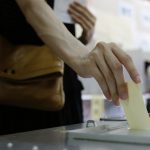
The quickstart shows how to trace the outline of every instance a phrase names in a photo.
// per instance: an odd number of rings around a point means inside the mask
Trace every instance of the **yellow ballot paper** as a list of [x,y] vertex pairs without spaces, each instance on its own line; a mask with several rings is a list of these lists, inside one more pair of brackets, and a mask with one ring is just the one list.
[[144,104],[143,97],[140,89],[140,85],[135,83],[131,81],[128,81],[128,90],[129,98],[126,100],[121,100],[121,103],[124,109],[127,119],[130,129],[143,130],[150,130],[150,119],[148,115],[148,113]]

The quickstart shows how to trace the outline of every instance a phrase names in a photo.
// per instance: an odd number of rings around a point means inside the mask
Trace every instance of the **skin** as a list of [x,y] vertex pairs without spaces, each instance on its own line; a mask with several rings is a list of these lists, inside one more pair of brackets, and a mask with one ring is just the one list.
[[87,44],[89,43],[92,38],[94,32],[96,21],[96,17],[89,11],[87,7],[84,6],[77,2],[75,2],[71,4],[68,11],[70,15],[74,21],[74,22],[79,24],[82,28],[83,30],[80,38],[79,39],[82,43]]
[[[133,81],[136,83],[140,83],[141,82],[139,74],[135,67],[135,66],[130,56],[128,55],[115,44],[111,43],[99,42],[94,49],[89,52],[85,46],[74,37],[70,33],[65,27],[59,19],[57,18],[52,10],[44,0],[16,0],[19,6],[22,11],[28,22],[33,28],[37,34],[50,49],[67,64],[78,73],[81,77],[94,77],[99,84],[104,94],[108,99],[112,99],[113,103],[117,105],[119,104],[119,98],[126,99],[128,96],[127,86],[126,85],[123,74],[123,66],[126,68]],[[84,24],[81,25],[85,28]]]

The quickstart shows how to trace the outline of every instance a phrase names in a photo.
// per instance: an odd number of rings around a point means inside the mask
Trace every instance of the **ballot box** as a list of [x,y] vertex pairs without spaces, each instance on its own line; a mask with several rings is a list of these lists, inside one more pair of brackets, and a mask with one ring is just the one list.
[[74,144],[80,140],[98,141],[101,142],[110,142],[134,144],[146,144],[150,145],[150,131],[144,130],[133,130],[129,129],[128,125],[126,121],[119,122],[105,121],[101,121],[101,122],[98,126],[79,129],[68,131],[68,135],[69,143],[74,143]]

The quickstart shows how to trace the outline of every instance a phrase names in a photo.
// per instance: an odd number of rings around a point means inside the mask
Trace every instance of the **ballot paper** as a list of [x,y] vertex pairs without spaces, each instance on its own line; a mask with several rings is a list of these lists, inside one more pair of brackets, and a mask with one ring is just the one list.
[[72,130],[68,131],[68,139],[69,139],[68,143],[72,144],[76,144],[81,140],[96,141],[105,142],[109,142],[124,143],[128,144],[126,143],[138,144],[138,145],[142,144],[150,145],[150,118],[148,117],[148,113],[144,104],[144,103],[139,84],[135,84],[134,82],[130,81],[128,81],[128,88],[129,98],[126,100],[121,100],[121,105],[122,103],[127,119],[128,123],[128,125],[126,121],[121,121],[117,122],[113,121],[101,121],[98,123],[100,124],[95,127],[91,127],[79,129]]
[[141,130],[150,130],[150,119],[148,115],[148,113],[144,104],[143,97],[140,89],[140,85],[138,84],[136,84],[132,81],[128,81],[127,86],[128,84],[128,92],[129,98],[126,100],[121,100],[121,103],[124,109],[127,119],[129,126],[130,129]]
[[[68,13],[68,9],[70,4],[74,2],[75,0],[55,0],[54,5],[54,11],[55,13],[63,23],[73,23],[73,21]],[[82,4],[83,5],[85,5],[85,1],[87,0],[76,0],[78,2]]]

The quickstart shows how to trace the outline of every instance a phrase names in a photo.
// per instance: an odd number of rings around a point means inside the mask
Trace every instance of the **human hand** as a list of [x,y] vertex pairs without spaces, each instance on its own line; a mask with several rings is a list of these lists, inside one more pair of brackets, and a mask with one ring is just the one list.
[[73,20],[81,26],[83,30],[82,33],[81,37],[78,39],[84,44],[90,43],[89,42],[91,39],[93,35],[96,21],[96,17],[84,6],[77,2],[75,2],[71,4],[68,11]]
[[79,74],[80,76],[85,77],[93,77],[96,79],[100,86],[103,92],[107,99],[111,99],[114,103],[115,105],[119,105],[119,98],[124,99],[126,99],[128,96],[127,86],[124,79],[123,72],[123,66],[125,67],[132,79],[135,83],[139,83],[141,82],[140,77],[136,69],[130,56],[128,55],[115,44],[114,43],[110,43],[108,44],[103,42],[99,42],[101,43],[98,43],[94,50],[79,60],[76,70]]

